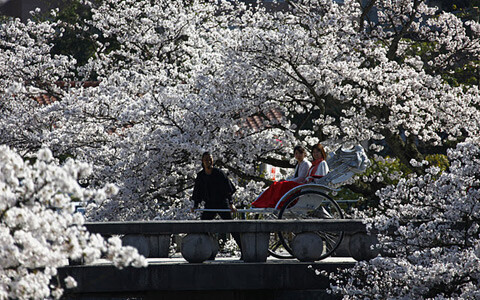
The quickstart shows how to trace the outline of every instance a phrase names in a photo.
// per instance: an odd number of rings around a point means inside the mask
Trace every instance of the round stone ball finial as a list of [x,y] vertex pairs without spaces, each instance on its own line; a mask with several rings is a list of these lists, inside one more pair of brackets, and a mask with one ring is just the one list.
[[359,232],[354,234],[350,237],[349,244],[349,250],[350,254],[354,259],[358,261],[369,260],[375,258],[381,252],[376,246],[379,242],[376,235],[370,235],[363,232]]
[[293,239],[291,249],[292,247],[293,254],[299,261],[306,262],[312,262],[318,260],[321,256],[323,252],[324,244],[323,240],[317,233],[313,232],[303,232],[296,235]]
[[198,233],[193,233],[185,236],[182,240],[181,253],[184,259],[191,263],[200,263],[205,261],[213,255],[215,250],[214,245],[212,239],[208,234]]

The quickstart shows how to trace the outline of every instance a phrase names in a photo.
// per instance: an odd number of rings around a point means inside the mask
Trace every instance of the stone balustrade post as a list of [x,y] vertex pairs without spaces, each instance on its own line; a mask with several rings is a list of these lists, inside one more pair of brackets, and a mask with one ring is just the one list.
[[250,233],[240,233],[241,242],[242,246],[242,255],[244,262],[266,262],[268,255],[268,249],[270,236],[270,232],[258,232],[254,233],[248,232]]
[[160,234],[158,235],[148,235],[149,243],[150,253],[149,257],[160,258],[167,258],[169,255],[171,240],[171,235],[169,234]]
[[148,235],[138,234],[127,234],[122,237],[122,243],[123,245],[135,247],[140,254],[146,257],[151,258],[164,258],[168,257],[171,239],[171,235],[169,234]]

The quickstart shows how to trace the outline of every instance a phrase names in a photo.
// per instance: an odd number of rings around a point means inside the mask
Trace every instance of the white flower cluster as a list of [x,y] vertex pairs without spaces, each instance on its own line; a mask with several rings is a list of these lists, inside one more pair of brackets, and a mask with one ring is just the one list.
[[379,191],[381,203],[376,216],[369,220],[369,229],[378,230],[380,243],[384,251],[383,255],[368,261],[359,262],[355,267],[337,278],[337,282],[333,290],[343,294],[345,299],[367,298],[374,299],[478,299],[480,295],[480,148],[480,139],[476,137],[459,144],[456,149],[451,149],[448,154],[451,164],[450,168],[435,180],[436,170],[431,170],[426,175],[400,181],[397,185]]
[[91,170],[89,165],[69,160],[61,166],[56,163],[49,149],[43,148],[32,158],[35,162],[31,164],[25,161],[17,153],[3,144],[0,149],[0,299],[32,299],[59,298],[63,292],[62,286],[70,289],[76,285],[74,278],[67,277],[64,283],[56,282],[57,268],[68,265],[70,261],[82,261],[90,263],[104,255],[119,267],[130,265],[140,267],[146,264],[145,259],[137,253],[136,249],[129,247],[122,247],[119,239],[113,239],[106,242],[101,236],[89,234],[83,225],[84,219],[80,213],[76,213],[72,199],[81,201],[95,198],[99,192],[108,196],[116,191],[109,187],[102,191],[83,189],[78,183],[80,177],[88,174]]

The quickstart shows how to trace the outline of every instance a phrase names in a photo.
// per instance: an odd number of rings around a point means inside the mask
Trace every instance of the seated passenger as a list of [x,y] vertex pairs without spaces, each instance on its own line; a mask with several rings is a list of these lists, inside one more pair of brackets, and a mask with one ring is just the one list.
[[275,182],[266,190],[252,203],[252,207],[261,208],[275,207],[277,203],[282,197],[285,194],[293,188],[306,183],[314,183],[320,178],[326,175],[329,170],[328,165],[325,160],[327,156],[324,149],[323,145],[319,143],[312,147],[313,162],[307,173],[306,180],[303,182],[289,181],[285,181]]
[[293,181],[299,183],[305,183],[308,172],[311,166],[311,163],[307,160],[305,158],[307,154],[307,153],[304,147],[300,146],[296,146],[294,149],[294,156],[297,161],[297,162],[293,176],[287,178],[286,180],[291,181]]
[[312,165],[309,170],[306,180],[307,183],[317,183],[318,179],[319,179],[328,174],[329,170],[328,165],[326,161],[327,155],[322,144],[318,143],[312,147],[312,152],[313,160]]

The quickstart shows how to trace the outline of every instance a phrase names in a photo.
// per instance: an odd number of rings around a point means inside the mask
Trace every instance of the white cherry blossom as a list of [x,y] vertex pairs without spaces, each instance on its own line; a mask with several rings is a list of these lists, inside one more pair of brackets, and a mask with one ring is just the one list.
[[[88,191],[80,187],[78,174],[85,169],[85,164],[69,161],[63,166],[58,165],[49,149],[43,148],[37,153],[33,164],[23,160],[17,153],[3,144],[0,148],[0,192],[2,196],[0,210],[0,299],[33,299],[58,298],[63,294],[62,285],[69,289],[76,286],[75,278],[69,277],[65,278],[65,283],[55,282],[58,267],[69,266],[69,261],[83,261],[88,264],[102,257],[102,253],[119,268],[129,265],[140,267],[147,265],[145,260],[133,247],[122,247],[118,239],[103,240],[102,236],[90,234],[83,225],[85,219],[80,213],[75,213],[72,198],[81,201],[87,201],[99,191],[94,190]],[[112,191],[110,186],[105,190]],[[29,187],[25,188],[27,182]]]

